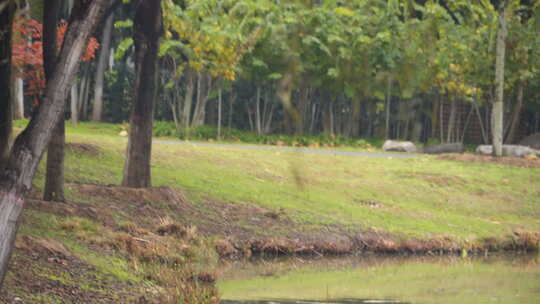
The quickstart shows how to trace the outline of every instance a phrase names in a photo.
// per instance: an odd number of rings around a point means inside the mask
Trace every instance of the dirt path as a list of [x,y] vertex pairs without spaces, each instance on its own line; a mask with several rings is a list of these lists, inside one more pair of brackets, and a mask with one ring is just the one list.
[[152,142],[160,144],[183,145],[188,145],[208,147],[243,149],[263,150],[278,151],[288,151],[304,153],[309,153],[329,155],[361,156],[362,157],[377,157],[388,158],[392,157],[399,158],[411,158],[417,156],[417,154],[409,153],[394,153],[378,152],[356,151],[325,150],[321,149],[288,147],[276,146],[254,145],[232,144],[217,143],[197,142],[190,142],[174,140],[168,140],[156,139]]

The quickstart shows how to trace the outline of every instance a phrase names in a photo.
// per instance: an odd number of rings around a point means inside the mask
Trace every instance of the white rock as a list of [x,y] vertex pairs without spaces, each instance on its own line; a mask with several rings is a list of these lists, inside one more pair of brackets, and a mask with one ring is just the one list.
[[[503,156],[516,157],[523,157],[530,154],[540,156],[540,151],[533,149],[529,147],[517,145],[503,145]],[[493,146],[489,145],[481,145],[476,148],[476,153],[486,155],[493,155]]]
[[383,149],[384,151],[403,152],[413,153],[417,152],[417,148],[414,143],[413,143],[409,141],[396,141],[388,140],[384,142]]

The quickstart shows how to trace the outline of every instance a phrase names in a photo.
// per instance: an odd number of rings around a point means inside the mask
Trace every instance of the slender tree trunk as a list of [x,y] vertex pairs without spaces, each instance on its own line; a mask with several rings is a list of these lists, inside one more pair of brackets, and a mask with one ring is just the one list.
[[136,76],[134,88],[133,107],[130,122],[130,130],[122,186],[137,188],[151,187],[151,155],[154,106],[157,92],[157,76],[159,41],[161,34],[161,0],[146,0],[138,3],[135,15],[135,31],[134,36],[136,59]]
[[390,138],[390,110],[391,102],[392,82],[392,76],[389,76],[387,86],[385,114],[385,138],[388,139]]
[[330,135],[332,136],[336,133],[335,130],[335,125],[334,120],[335,122],[334,115],[334,104],[332,103],[330,103],[330,120],[329,118],[330,126]]
[[221,132],[222,114],[222,90],[223,89],[219,88],[218,95],[218,121],[217,126],[218,124],[217,136],[218,141],[221,137]]
[[534,116],[534,133],[538,133],[539,130],[540,132],[540,113],[537,112]]
[[[7,160],[10,149],[9,149],[12,132],[12,121],[13,117],[12,108],[13,103],[11,93],[11,57],[12,35],[12,26],[15,8],[14,4],[7,0],[0,0],[0,5],[8,5],[0,13],[0,171]],[[0,275],[0,283],[2,278]]]
[[461,139],[460,137],[459,142],[463,143],[465,138],[466,132],[468,128],[470,122],[474,109],[475,108],[471,107],[467,116],[463,129],[461,135]]
[[441,97],[439,101],[439,126],[440,142],[443,142],[444,140],[444,99]]
[[511,144],[516,142],[515,141],[515,137],[518,129],[521,116],[521,114],[523,106],[523,98],[525,86],[525,82],[521,81],[518,87],[518,94],[511,121],[510,127],[506,137],[506,142]]
[[449,117],[447,133],[446,142],[452,142],[455,131],[457,106],[457,102],[456,100],[452,98],[450,102],[451,102],[450,116]]
[[185,96],[183,112],[182,119],[184,127],[187,129],[191,126],[191,110],[193,101],[194,89],[194,81],[193,72],[189,71],[186,72],[187,82],[187,87]]
[[80,119],[80,120],[84,120],[85,102],[88,91],[89,83],[89,76],[90,70],[89,65],[87,62],[84,66],[79,89],[78,94],[78,98],[79,98],[77,102],[78,108],[78,115]]
[[229,104],[228,123],[228,128],[231,129],[232,125],[233,111],[233,107],[236,97],[236,95],[233,88],[232,90],[231,88],[231,94],[229,100]]
[[191,120],[190,125],[188,126],[192,127],[196,126],[196,122],[198,118],[199,113],[202,101],[202,84],[203,82],[201,72],[197,72],[197,79],[196,84],[197,88],[196,95],[195,100],[196,98],[195,106]]
[[260,134],[262,133],[261,122],[261,113],[260,105],[261,93],[261,89],[259,85],[257,85],[256,92],[256,100],[255,105],[256,103],[255,111],[256,109],[255,118],[256,124],[255,122],[257,134],[261,135]]
[[91,78],[90,75],[90,67],[88,70],[87,76],[85,77],[85,81],[86,83],[84,92],[82,92],[82,94],[81,98],[82,98],[80,114],[79,115],[81,120],[86,121],[88,116],[88,111],[90,99]]
[[13,87],[14,85],[14,91],[13,98],[15,99],[13,103],[14,107],[14,119],[24,119],[24,82],[22,78],[16,77],[15,76]]
[[94,102],[92,116],[92,121],[102,121],[103,104],[104,77],[107,63],[109,59],[110,44],[111,40],[114,16],[115,15],[111,14],[107,18],[103,32],[101,43],[101,48],[99,56],[98,63],[96,68],[96,72],[94,88]]
[[69,23],[69,28],[66,34],[55,72],[46,87],[44,100],[28,126],[17,138],[13,146],[7,166],[0,174],[0,283],[3,282],[16,234],[20,215],[25,202],[25,196],[31,187],[33,178],[40,160],[53,134],[53,129],[61,118],[69,88],[74,80],[77,69],[88,39],[98,21],[99,17],[109,1],[105,0],[78,1]]
[[211,75],[207,74],[208,75],[202,75],[202,80],[200,84],[202,89],[197,93],[197,104],[196,106],[192,125],[196,127],[199,126],[204,125],[205,121],[206,113],[206,107],[212,88],[213,83]]
[[71,86],[70,93],[71,116],[71,120],[72,124],[76,126],[78,123],[78,106],[77,102],[78,100],[78,86],[76,83]]
[[437,134],[437,130],[439,113],[440,101],[440,96],[437,101],[434,102],[431,109],[430,122],[431,127],[431,131],[429,135],[430,138],[436,138]]
[[248,115],[248,119],[250,128],[250,131],[253,131],[254,130],[254,126],[251,111],[248,103],[246,103],[246,110]]
[[271,101],[269,91],[271,90],[266,90],[265,95],[265,105],[271,104],[269,105],[269,109],[268,112],[265,116],[265,118],[263,121],[263,133],[266,134],[270,132],[273,117],[275,108],[275,103]]
[[109,53],[109,59],[108,66],[109,72],[113,72],[115,63],[115,50],[113,46],[111,46]]
[[314,103],[312,109],[309,131],[313,135],[316,124],[318,116],[319,111],[318,108],[318,104]]
[[501,7],[499,10],[499,27],[497,37],[496,60],[496,72],[495,70],[496,78],[495,82],[496,84],[496,97],[492,111],[492,129],[493,151],[494,155],[499,157],[502,156],[503,136],[503,117],[504,85],[505,54],[506,50],[507,25],[506,14],[507,1],[501,1]]

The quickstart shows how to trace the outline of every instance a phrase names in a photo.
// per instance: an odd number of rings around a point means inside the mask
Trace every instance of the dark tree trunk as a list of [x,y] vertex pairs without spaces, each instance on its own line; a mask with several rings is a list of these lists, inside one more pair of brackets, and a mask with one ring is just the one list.
[[[63,114],[54,129],[52,138],[49,144],[47,156],[47,163],[44,196],[44,201],[64,201],[64,161],[65,129]],[[58,21],[61,2],[60,0],[50,0],[44,2],[43,17],[43,46],[44,68],[47,83],[52,78],[55,68],[57,60],[56,31]]]
[[9,155],[9,149],[12,130],[12,117],[13,119],[12,107],[13,103],[11,94],[12,90],[8,89],[11,87],[11,52],[12,30],[12,25],[15,7],[9,4],[9,0],[0,0],[0,5],[10,5],[0,12],[0,96],[0,169],[2,169]]
[[161,34],[161,1],[155,0],[143,0],[138,3],[135,16],[135,29],[134,38],[136,53],[136,76],[134,88],[133,107],[130,122],[130,130],[122,185],[127,187],[142,188],[151,186],[151,154],[154,105],[157,91],[157,71],[159,44],[159,38]]
[[515,138],[517,131],[519,128],[520,119],[523,106],[523,99],[525,86],[525,82],[523,80],[518,87],[518,94],[515,106],[513,112],[510,127],[506,137],[506,142],[510,144],[515,143]]
[[94,0],[92,1],[78,1],[72,15],[54,75],[50,80],[47,85],[43,102],[26,129],[18,136],[13,146],[7,166],[0,174],[0,283],[2,282],[6,272],[9,259],[13,246],[20,216],[25,200],[25,196],[31,187],[33,178],[40,160],[53,134],[53,129],[61,118],[69,89],[73,81],[88,39],[99,19],[102,12],[110,1],[104,0]]
[[217,130],[217,138],[218,140],[221,139],[221,134],[222,116],[222,91],[221,86],[218,91],[218,112],[217,125],[218,129]]
[[353,100],[352,106],[351,121],[350,119],[349,134],[350,136],[355,138],[359,137],[360,133],[361,115],[361,110],[362,106],[360,97],[356,100]]
[[229,99],[229,103],[228,122],[228,128],[229,130],[232,126],[233,110],[234,107],[233,106],[236,99],[236,94],[233,87],[231,90],[230,96]]
[[454,141],[455,133],[456,135],[455,127],[456,123],[457,107],[457,102],[455,99],[451,99],[450,104],[451,108],[450,110],[450,114],[448,124],[447,134],[446,141],[447,142],[449,143]]
[[92,114],[92,121],[102,121],[103,105],[103,100],[104,78],[107,63],[109,59],[110,45],[112,33],[114,15],[112,13],[107,17],[103,33],[101,43],[101,48],[98,61],[98,64],[96,68],[96,72],[94,88],[94,102]]

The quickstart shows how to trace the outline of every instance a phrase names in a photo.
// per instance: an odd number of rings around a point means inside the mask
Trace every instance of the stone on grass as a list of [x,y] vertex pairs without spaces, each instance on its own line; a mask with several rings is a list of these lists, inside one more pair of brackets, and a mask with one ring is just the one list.
[[[540,150],[536,150],[526,146],[516,145],[503,145],[503,156],[514,157],[524,157],[528,155],[533,155],[540,156]],[[481,145],[477,147],[476,152],[478,154],[489,155],[493,155],[493,146],[489,145]]]
[[393,152],[404,152],[413,153],[417,152],[417,148],[414,143],[413,143],[409,141],[398,141],[388,140],[384,142],[383,149],[384,151]]

